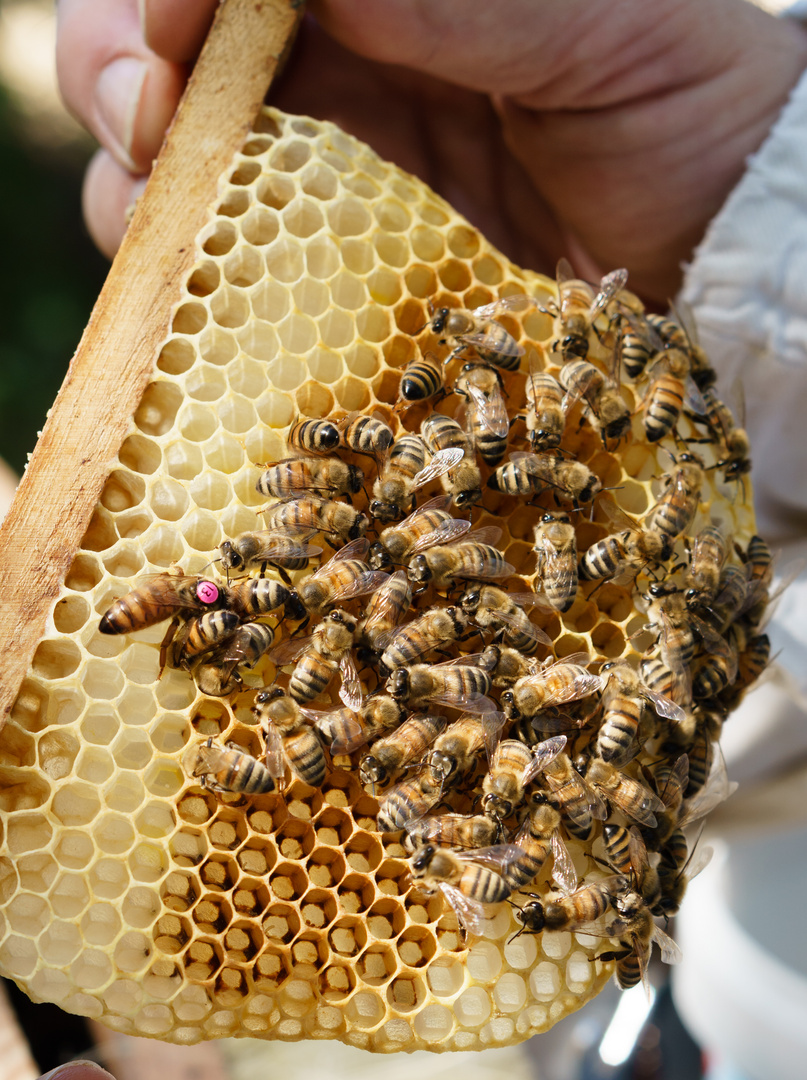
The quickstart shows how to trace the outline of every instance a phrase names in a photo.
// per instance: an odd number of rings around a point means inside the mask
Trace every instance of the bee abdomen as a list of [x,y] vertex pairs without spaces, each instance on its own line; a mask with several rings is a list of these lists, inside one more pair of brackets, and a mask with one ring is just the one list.
[[633,747],[641,718],[642,707],[640,702],[625,701],[615,710],[607,712],[597,738],[597,753],[604,760],[616,766],[626,763]]
[[302,657],[292,675],[289,683],[288,692],[291,697],[300,704],[310,701],[324,691],[330,683],[338,667],[338,662],[319,658]]
[[657,382],[652,392],[646,408],[643,420],[646,434],[649,442],[656,442],[667,435],[675,426],[682,412],[684,388],[680,380],[672,376],[662,376]]
[[591,546],[584,554],[579,566],[579,575],[582,580],[594,580],[612,577],[618,573],[621,562],[624,558],[624,552],[619,538],[615,536],[607,537]]
[[284,750],[290,766],[294,774],[305,783],[313,787],[318,787],[323,783],[326,772],[326,761],[322,746],[316,734],[313,730],[305,728],[284,738]]

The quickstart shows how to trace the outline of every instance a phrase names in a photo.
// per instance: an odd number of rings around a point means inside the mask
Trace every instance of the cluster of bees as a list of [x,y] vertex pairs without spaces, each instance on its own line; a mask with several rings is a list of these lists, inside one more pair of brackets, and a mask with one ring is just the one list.
[[[480,933],[489,904],[512,903],[521,932],[601,928],[621,987],[643,980],[654,940],[671,962],[677,947],[653,919],[674,915],[695,867],[684,830],[730,792],[716,744],[724,718],[768,662],[769,642],[762,625],[772,572],[771,552],[758,536],[741,550],[718,520],[689,537],[709,468],[741,486],[750,467],[747,436],[715,392],[715,372],[680,321],[639,314],[620,270],[589,286],[560,264],[557,299],[543,306],[521,294],[478,309],[434,308],[424,329],[447,355],[423,349],[401,375],[399,402],[391,415],[298,420],[289,431],[289,457],[263,469],[256,489],[271,500],[262,529],[228,539],[219,547],[220,581],[173,570],[142,580],[103,615],[102,633],[127,633],[171,617],[160,660],[187,670],[203,693],[221,697],[244,690],[243,674],[266,655],[275,678],[256,689],[252,708],[266,743],[261,759],[209,739],[198,748],[193,775],[212,791],[256,795],[282,789],[288,773],[310,785],[321,785],[334,757],[349,754],[364,786],[379,798],[378,830],[402,835],[416,888],[442,893],[467,932]],[[650,643],[639,666],[580,653],[555,658],[552,640],[534,620],[567,613],[582,589],[592,598],[606,581],[632,589],[648,621],[641,631]],[[565,445],[588,426],[609,452],[633,440],[633,414],[619,389],[624,374],[633,382],[647,442],[669,441],[669,470],[658,479],[655,501],[639,520],[622,511],[597,474]],[[534,589],[515,592],[506,585],[517,572],[498,548],[499,527],[473,528],[474,509],[497,509],[508,496],[534,507]],[[535,307],[554,321],[552,342],[525,359],[525,350],[498,319]],[[581,885],[565,840],[600,840],[602,856]],[[578,554],[577,523],[597,505],[611,524],[609,534]],[[317,700],[337,684],[342,707],[321,707]],[[701,437],[682,440],[676,428],[683,413]],[[692,443],[710,444],[717,461],[708,468]],[[326,543],[334,553],[311,573]]]

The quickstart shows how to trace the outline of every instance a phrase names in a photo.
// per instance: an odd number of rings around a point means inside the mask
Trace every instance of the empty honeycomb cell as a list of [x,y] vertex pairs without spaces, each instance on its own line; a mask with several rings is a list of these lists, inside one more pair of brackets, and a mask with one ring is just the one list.
[[167,958],[162,958],[155,961],[143,978],[143,987],[151,997],[164,1000],[171,999],[182,984],[182,974],[177,964]]
[[114,762],[108,753],[96,747],[88,747],[83,750],[76,763],[76,774],[79,778],[87,781],[92,784],[101,785],[107,780],[114,770]]
[[232,189],[225,193],[218,206],[218,213],[231,218],[241,217],[249,208],[250,204],[250,196],[248,191],[241,189]]
[[181,526],[182,534],[189,547],[203,553],[207,553],[217,546],[221,538],[221,529],[218,521],[213,514],[205,510],[196,510],[188,514],[183,520]]
[[256,398],[266,390],[269,384],[265,364],[261,361],[271,359],[274,354],[274,348],[271,354],[258,359],[254,358],[249,348],[245,348],[245,355],[241,355],[228,366],[227,373],[227,381],[232,390],[251,399]]
[[438,272],[439,280],[446,289],[458,293],[468,289],[471,284],[471,276],[470,271],[466,264],[455,259],[449,259],[441,262]]
[[412,251],[416,258],[421,259],[425,262],[436,262],[444,256],[445,242],[443,236],[434,229],[424,226],[416,226],[409,235]]
[[[251,247],[240,246],[228,255],[223,264],[224,277],[229,284],[238,288],[246,288],[255,284],[261,279],[265,271],[265,266],[260,254]],[[216,322],[223,326],[221,322],[217,317]]]
[[388,266],[400,269],[406,266],[410,259],[410,246],[406,238],[379,232],[374,235],[373,244],[379,260]]
[[37,937],[50,921],[50,914],[48,902],[45,898],[26,892],[17,894],[4,911],[4,915],[10,929],[15,932],[33,938]]
[[312,350],[307,359],[307,366],[310,374],[320,382],[328,384],[336,382],[343,375],[343,359],[337,352],[327,349],[317,348]]
[[311,162],[303,171],[300,177],[300,186],[306,194],[321,200],[332,199],[336,194],[338,187],[337,177],[332,169],[318,162]]
[[210,365],[200,365],[192,371],[185,377],[184,384],[186,394],[191,398],[198,401],[207,403],[217,401],[226,393],[227,381],[221,370]]
[[[118,454],[118,458],[121,464],[134,471],[146,475],[150,475],[158,469],[162,459],[162,453],[159,446],[152,440],[141,435],[133,434],[124,441]],[[74,567],[80,558],[86,560],[88,557],[79,553],[74,561]],[[67,587],[75,587],[71,585]]]
[[335,388],[335,395],[340,406],[349,412],[362,410],[367,408],[370,401],[370,395],[369,390],[365,383],[352,377],[346,377]]
[[200,404],[187,402],[183,407],[178,418],[178,428],[184,438],[194,442],[204,442],[212,436],[217,427],[215,415],[207,408]]
[[378,371],[379,365],[379,355],[376,350],[362,343],[356,342],[346,350],[344,357],[344,363],[352,374],[362,379],[368,379]]
[[329,226],[338,237],[344,238],[362,235],[370,228],[372,221],[370,212],[359,199],[348,195],[337,198],[329,208],[327,214]]
[[285,139],[274,147],[269,156],[269,164],[271,168],[280,172],[295,172],[302,168],[308,161],[311,155],[311,149],[310,144],[301,140]]
[[47,803],[51,794],[51,787],[46,779],[37,775],[34,770],[0,769],[0,809],[7,813],[12,813],[35,809]]
[[129,855],[127,861],[128,868],[133,880],[145,883],[154,883],[160,880],[167,870],[167,853],[160,847],[152,843],[143,842],[136,845]]
[[147,1036],[158,1037],[170,1031],[174,1024],[173,1014],[168,1006],[164,1005],[153,1004],[144,1007],[134,1016],[134,1029],[136,1033]]
[[255,410],[251,402],[239,395],[231,395],[226,402],[220,405],[217,414],[219,421],[226,430],[235,434],[243,433],[255,425],[256,419]]
[[80,925],[81,940],[89,945],[105,946],[110,945],[116,938],[121,928],[121,918],[119,913],[112,904],[95,902],[91,904],[82,917]]
[[320,318],[318,322],[320,337],[323,344],[334,349],[344,348],[352,342],[356,333],[356,326],[354,317],[352,313],[334,308]]
[[290,960],[286,954],[268,945],[262,952],[256,960],[253,975],[253,979],[256,989],[267,991],[276,989],[283,984],[288,977],[290,969]]
[[196,353],[190,343],[180,337],[169,339],[162,347],[157,362],[157,368],[169,375],[179,375],[190,369],[196,361]]
[[182,401],[182,394],[178,386],[166,381],[154,381],[146,389],[134,417],[137,426],[145,436],[158,436],[166,434],[173,426]]
[[173,333],[193,335],[197,334],[206,326],[208,319],[208,309],[200,302],[186,302],[177,307],[172,322],[171,329]]
[[[197,347],[200,356],[210,365],[222,366],[227,365],[238,353],[238,342],[232,332],[212,323],[200,336]],[[249,329],[245,328],[239,331],[239,337],[247,333]]]
[[401,287],[399,275],[384,269],[379,269],[370,274],[367,280],[367,287],[371,299],[377,303],[384,305],[391,305],[397,303],[401,296]]
[[24,768],[32,766],[36,760],[36,744],[31,734],[23,730],[14,722],[9,720],[3,730],[4,739],[0,754],[0,764]]
[[157,801],[153,801],[146,804],[142,810],[138,813],[135,819],[136,828],[141,835],[155,839],[166,837],[172,833],[176,823],[173,810],[169,806]]
[[259,163],[252,161],[244,161],[242,160],[230,175],[229,182],[235,185],[241,185],[246,186],[252,184],[261,174],[261,167]]
[[221,285],[209,301],[210,313],[218,326],[228,329],[237,329],[245,324],[250,314],[250,306],[248,298],[232,287]]
[[385,1005],[382,999],[376,994],[365,991],[361,991],[353,995],[345,1007],[349,1021],[358,1028],[371,1029],[376,1028],[383,1019],[386,1012]]
[[243,237],[249,244],[259,247],[269,244],[276,239],[279,231],[279,222],[277,214],[263,206],[253,206],[246,214],[240,224]]
[[[209,468],[225,475],[234,474],[244,463],[244,447],[235,437],[227,433],[219,431],[202,446],[205,461]],[[202,472],[201,465],[198,473]]]
[[48,900],[51,909],[58,917],[69,920],[75,918],[81,914],[90,902],[91,895],[85,875],[80,872],[63,872],[57,879],[49,891]]
[[146,492],[146,486],[141,476],[134,474],[128,470],[116,469],[110,475],[105,485],[100,498],[102,505],[111,512],[119,512],[139,505],[144,499]]
[[275,210],[281,210],[295,196],[296,190],[294,182],[286,177],[274,175],[263,175],[255,186],[257,200],[262,204]]
[[[282,236],[267,247],[264,255],[267,272],[274,281],[290,284],[299,281],[303,274],[305,262],[302,249],[298,240]],[[264,309],[256,304],[256,299],[253,295],[252,308],[260,318],[269,318]]]
[[81,654],[75,642],[63,637],[42,641],[34,654],[32,665],[35,672],[48,680],[60,679],[65,678],[77,670],[81,661]]
[[[294,354],[309,352],[318,342],[318,326],[310,316],[298,313],[291,313],[277,328],[278,337],[283,348]],[[302,367],[292,382],[293,376],[281,370],[285,357],[281,356],[271,367],[270,377],[275,386],[282,389],[293,389],[303,381],[304,371]]]
[[186,709],[196,697],[195,686],[186,678],[179,678],[179,672],[165,670],[162,674],[155,690],[155,698],[160,708],[171,711]]
[[152,758],[153,752],[146,732],[134,729],[128,728],[122,730],[116,738],[112,746],[112,754],[117,765],[120,769],[143,770]]
[[211,294],[219,285],[221,274],[219,267],[212,261],[202,261],[191,273],[186,284],[186,289],[190,295],[202,298]]
[[203,251],[212,256],[220,256],[225,254],[233,247],[237,240],[237,231],[233,224],[228,221],[216,220],[205,227],[201,239],[201,246]]
[[4,859],[0,868],[0,898],[5,904],[16,889],[18,884],[21,889],[37,894],[45,893],[54,880],[58,872],[58,864],[52,855],[42,852],[19,858],[14,867]]
[[0,948],[0,962],[11,978],[26,978],[32,974],[38,963],[38,950],[35,942],[27,937],[15,934],[9,934]]
[[87,549],[97,551],[102,551],[112,546],[117,541],[118,537],[113,517],[100,505],[95,509],[82,542]]
[[379,307],[366,307],[358,312],[356,316],[356,328],[359,336],[364,340],[370,342],[382,342],[389,336],[391,329],[390,316],[388,312]]
[[90,591],[99,583],[103,575],[101,565],[97,556],[89,553],[79,553],[73,560],[65,579],[65,588],[80,592]]
[[351,176],[345,176],[342,180],[342,184],[344,188],[360,198],[369,200],[377,198],[381,193],[381,189],[377,183],[364,173],[356,173]]
[[145,685],[149,685],[155,682],[159,674],[159,670],[155,669],[154,658],[154,650],[146,644],[138,642],[131,645],[123,652],[120,658],[120,669],[131,683]]
[[84,948],[79,958],[74,961],[70,969],[70,975],[74,983],[90,991],[103,987],[110,979],[113,973],[110,959],[104,951]]
[[68,869],[83,869],[88,865],[94,854],[94,847],[92,839],[85,832],[78,830],[63,830],[54,849],[54,856],[61,866]]
[[325,219],[321,209],[312,200],[296,198],[289,203],[282,211],[281,216],[286,230],[293,236],[303,239],[307,239],[324,227]]
[[8,820],[6,828],[6,843],[11,854],[16,856],[27,851],[37,851],[48,846],[53,832],[52,824],[39,813],[21,813]]

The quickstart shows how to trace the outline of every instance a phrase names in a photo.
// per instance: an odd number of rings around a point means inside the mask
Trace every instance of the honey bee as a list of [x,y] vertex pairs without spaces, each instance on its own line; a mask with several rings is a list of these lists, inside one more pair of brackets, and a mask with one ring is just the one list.
[[566,830],[572,836],[585,840],[590,836],[594,820],[604,820],[607,816],[607,808],[603,800],[575,768],[569,756],[564,753],[560,753],[542,764],[540,775],[543,783],[564,819]]
[[[394,436],[389,426],[378,416],[368,416],[355,412],[337,422],[341,446],[355,453],[376,457],[386,453],[393,444]],[[360,470],[355,470],[360,474]]]
[[454,813],[425,817],[412,821],[407,825],[404,846],[410,852],[427,843],[440,847],[468,849],[476,849],[496,844],[500,840],[501,831],[499,822],[480,814],[459,814]]
[[501,462],[506,452],[510,422],[505,401],[501,376],[496,370],[485,365],[465,364],[454,384],[453,392],[466,400],[467,424],[475,446],[485,463],[493,467]]
[[[705,407],[705,421],[711,430],[712,436],[718,441],[721,458],[717,465],[723,468],[723,476],[726,481],[739,480],[751,470],[750,451],[750,443],[746,430],[737,425],[730,409],[718,396],[713,386],[708,386],[702,392],[702,397]],[[742,387],[737,383],[735,392],[740,393]],[[745,411],[741,400],[740,413]]]
[[[738,664],[737,681],[740,691],[744,691],[759,678],[767,666],[770,659],[771,645],[770,637],[765,633],[750,635],[743,634],[742,640],[735,639],[738,652]],[[736,624],[732,629],[736,634],[740,628]]]
[[323,712],[307,709],[302,710],[330,746],[332,754],[349,754],[375,738],[382,732],[396,729],[406,715],[406,711],[389,696],[375,693],[366,698],[357,710],[342,708],[327,710]]
[[395,411],[405,408],[407,404],[426,400],[441,393],[444,389],[445,367],[433,352],[428,351],[408,364],[403,373],[399,389],[399,401]]
[[409,610],[412,602],[412,589],[405,571],[400,570],[389,576],[371,597],[360,623],[357,639],[374,654],[382,651],[387,644],[390,634]]
[[618,914],[608,927],[608,936],[618,938],[620,948],[599,954],[599,960],[616,960],[615,980],[622,989],[630,988],[642,981],[648,989],[647,970],[653,943],[658,944],[663,962],[670,964],[680,962],[681,952],[674,941],[654,923],[650,909],[640,894],[633,891],[627,891],[613,900],[613,905]]
[[[276,569],[286,584],[291,584],[287,572],[306,568],[311,558],[322,553],[321,547],[304,543],[302,538],[293,534],[284,534],[282,530],[267,530],[242,533],[233,540],[225,540],[220,546],[220,560],[226,571],[247,572],[252,566],[260,566],[260,575],[263,576],[270,565]],[[308,535],[313,535],[313,529]]]
[[721,571],[718,583],[718,593],[708,605],[691,604],[707,621],[717,634],[723,634],[747,608],[756,601],[756,589],[749,597],[749,583],[745,570],[734,566],[726,566]]
[[320,455],[329,455],[339,444],[339,432],[336,426],[328,420],[298,418],[292,425],[287,436],[287,442],[289,447],[304,454],[308,453]]
[[613,875],[580,887],[571,893],[550,901],[534,893],[527,894],[534,899],[520,907],[514,904],[516,920],[522,925],[514,938],[525,932],[538,933],[545,931],[575,931],[586,927],[604,915],[612,905],[617,896],[628,884],[627,878],[621,875]]
[[365,539],[361,538],[351,542],[337,551],[331,559],[297,587],[297,594],[300,601],[309,614],[319,616],[328,608],[342,601],[375,592],[387,579],[387,575],[377,571],[369,571],[363,557],[367,552],[369,545]]
[[705,527],[698,533],[691,552],[689,569],[685,582],[685,599],[689,607],[707,605],[714,600],[718,590],[721,572],[728,554],[728,542],[718,525],[712,524]]
[[432,452],[439,453],[450,449],[463,451],[463,455],[455,466],[443,475],[441,482],[446,493],[452,497],[455,506],[462,509],[472,506],[482,498],[481,473],[477,464],[471,438],[453,418],[435,412],[424,419],[421,425],[421,433]]
[[499,466],[488,479],[487,486],[493,490],[515,496],[536,494],[551,488],[557,497],[572,501],[575,506],[592,501],[603,490],[601,480],[584,463],[546,454],[513,452],[509,463]]
[[619,321],[620,325],[615,348],[615,362],[618,369],[624,369],[630,378],[636,380],[642,376],[651,359],[664,349],[664,344],[656,334],[640,324],[626,313],[621,313]]
[[221,664],[224,680],[228,679],[234,669],[242,665],[252,668],[261,657],[267,653],[274,643],[275,631],[271,626],[256,622],[249,622],[239,627],[216,655],[216,659]]
[[226,609],[203,613],[188,621],[172,641],[173,666],[186,666],[189,661],[201,654],[217,647],[235,632],[239,625],[239,618],[235,613]]
[[230,608],[243,620],[258,617],[277,611],[281,606],[284,610],[284,617],[296,620],[306,618],[306,611],[295,591],[276,581],[260,578],[251,578],[229,585],[227,590]]
[[695,700],[713,699],[734,682],[738,672],[739,656],[731,638],[724,641],[725,653],[704,656],[697,662],[692,679],[692,690]]
[[565,412],[569,412],[574,403],[582,401],[583,414],[600,435],[605,447],[610,439],[618,441],[629,430],[631,422],[630,410],[622,398],[618,384],[606,376],[594,365],[583,359],[570,359],[560,371],[559,382],[568,393],[564,403]]
[[655,828],[657,824],[656,813],[663,813],[665,809],[664,803],[642,783],[627,776],[612,765],[597,757],[590,761],[586,774],[586,781],[613,805],[623,812],[628,819],[639,824]]
[[684,752],[671,764],[668,759],[657,764],[652,771],[653,782],[665,809],[657,813],[657,822],[651,836],[647,836],[647,841],[655,850],[665,843],[677,828],[681,818],[681,809],[688,784],[689,766],[689,756]]
[[683,350],[688,355],[691,376],[697,387],[701,392],[716,383],[716,373],[711,366],[705,353],[698,343],[696,327],[690,310],[679,306],[678,311],[673,305],[672,312],[675,318],[651,314],[647,314],[647,321],[665,346]]
[[485,648],[481,654],[479,664],[490,676],[494,687],[510,686],[520,678],[532,673],[537,669],[536,661],[531,657],[522,655],[518,650],[506,646],[491,644]]
[[699,848],[694,846],[692,853],[688,854],[687,841],[682,831],[678,830],[675,839],[662,850],[658,868],[660,888],[660,897],[651,908],[654,914],[668,919],[677,914],[689,883],[693,879],[710,863],[715,850],[709,846]]
[[376,692],[365,699],[359,710],[359,714],[361,721],[368,729],[373,736],[383,731],[391,730],[399,726],[406,716],[406,709],[397,701],[389,695]]
[[589,351],[589,331],[593,329],[597,318],[605,311],[608,305],[625,286],[627,279],[627,270],[621,269],[611,272],[602,278],[596,296],[591,285],[575,277],[570,263],[564,258],[558,262],[556,273],[558,289],[558,302],[552,301],[546,311],[560,320],[559,339],[552,348],[561,352],[564,362],[577,358],[585,358]]
[[384,649],[381,658],[381,664],[387,673],[410,664],[425,654],[460,639],[467,628],[468,622],[467,617],[460,608],[452,606],[445,608],[433,608],[396,630]]
[[384,521],[395,521],[404,516],[404,503],[413,502],[415,493],[421,487],[446,473],[461,460],[464,452],[457,447],[438,451],[426,465],[427,449],[419,435],[405,435],[395,441],[380,469],[373,488],[374,498],[369,507],[372,517]]
[[490,712],[493,708],[487,695],[491,687],[491,681],[487,673],[474,664],[479,654],[450,660],[438,665],[422,664],[396,669],[386,681],[385,688],[390,695],[415,710],[439,704],[472,712]]
[[407,827],[410,822],[424,817],[442,798],[442,785],[434,781],[428,769],[416,776],[400,782],[389,789],[380,802],[377,818],[377,827],[380,832],[397,832]]
[[769,586],[773,575],[773,555],[767,543],[759,535],[754,535],[750,539],[745,553],[740,552],[748,572],[750,582],[762,582],[765,587]]
[[305,715],[296,701],[278,687],[258,691],[252,710],[264,733],[266,741],[266,767],[276,780],[282,780],[287,764],[297,778],[312,787],[319,787],[324,781],[327,765],[322,745],[316,733],[306,721]]
[[276,787],[275,780],[267,767],[254,757],[245,752],[236,743],[228,743],[226,749],[214,745],[211,736],[204,745],[199,746],[192,776],[201,779],[202,786],[214,792],[252,795],[268,793],[274,791]]
[[462,716],[436,738],[434,745],[426,760],[429,772],[434,782],[439,784],[442,791],[447,786],[453,786],[458,779],[474,767],[477,755],[488,742],[490,729],[479,716]]
[[526,426],[531,449],[535,452],[556,449],[560,445],[565,428],[566,416],[563,406],[563,391],[556,379],[550,373],[535,370],[531,372],[526,381],[525,388],[527,409],[526,414]]
[[462,538],[471,528],[471,522],[452,517],[447,508],[451,501],[451,496],[438,496],[417,509],[403,521],[398,524],[389,526],[380,533],[378,541],[371,545],[368,558],[369,565],[376,570],[387,570],[394,564],[401,564],[407,556],[414,555],[431,547],[453,542]]
[[190,576],[170,571],[140,578],[136,586],[112,604],[102,617],[99,626],[100,632],[106,634],[124,634],[147,628],[169,618],[177,616],[188,616],[225,607],[229,599],[227,589],[201,576]]
[[364,536],[368,525],[368,518],[346,503],[311,496],[288,499],[273,505],[266,513],[265,520],[267,531],[284,532],[294,530],[310,534],[311,530],[322,533],[340,545]]
[[501,697],[501,704],[508,719],[532,718],[551,706],[576,701],[600,690],[605,682],[600,676],[590,673],[585,666],[590,659],[586,653],[577,653],[544,666],[535,672],[518,680],[511,689],[504,691]]
[[676,722],[685,719],[684,710],[669,698],[656,692],[643,683],[639,675],[627,661],[604,664],[600,671],[600,675],[607,678],[603,691],[603,717],[596,741],[596,753],[603,760],[618,768],[626,764],[635,756],[638,749],[637,738],[643,713],[643,699],[649,700],[660,715]]
[[413,715],[396,730],[375,742],[370,752],[364,755],[359,763],[360,782],[366,787],[384,786],[389,782],[393,774],[407,765],[422,759],[447,723],[444,717],[425,715]]
[[603,838],[607,861],[616,872],[632,879],[634,888],[641,896],[651,910],[659,902],[661,894],[660,878],[658,872],[651,867],[646,846],[641,834],[635,824],[629,828],[614,824],[603,824]]
[[700,500],[700,494],[705,474],[703,461],[696,454],[684,453],[677,459],[675,472],[665,477],[665,487],[657,502],[644,517],[643,524],[645,530],[659,534],[667,539],[670,546],[691,525],[697,511]]
[[227,670],[218,659],[202,655],[188,662],[188,670],[199,691],[206,696],[215,697],[227,697],[242,688],[242,682],[240,676],[232,665]]
[[535,301],[524,295],[516,294],[472,310],[440,308],[427,325],[433,333],[440,335],[441,343],[451,342],[455,346],[443,361],[446,365],[467,348],[473,347],[482,359],[505,370],[513,371],[518,370],[524,349],[501,324],[495,321],[496,316],[509,312],[522,311],[534,305]]
[[491,759],[489,770],[483,780],[483,794],[481,805],[482,813],[501,822],[506,818],[512,816],[523,802],[525,792],[524,775],[533,761],[532,751],[523,743],[517,740],[508,739],[499,742]]
[[360,491],[364,480],[364,474],[358,467],[346,464],[337,458],[297,457],[285,459],[274,464],[263,472],[256,485],[257,491],[265,496],[283,499],[313,492],[326,498],[342,495],[356,494]]
[[414,881],[429,894],[440,890],[455,913],[460,924],[466,933],[482,934],[486,912],[482,905],[500,903],[509,897],[511,890],[502,876],[494,870],[475,861],[479,853],[464,854],[430,844],[425,844],[414,852],[410,859],[411,874]]
[[653,379],[641,404],[643,424],[648,441],[652,443],[660,441],[674,430],[683,410],[685,398],[688,402],[699,401],[700,393],[689,378],[690,363],[687,354],[678,349],[671,349],[664,352],[653,365],[653,372],[658,368],[659,372]]
[[509,594],[493,586],[471,586],[460,598],[459,605],[480,629],[494,628],[502,631],[505,639],[510,646],[527,655],[534,654],[539,644],[552,645],[551,638],[533,624],[526,613],[525,608],[543,605],[543,598],[533,593]]
[[308,637],[286,640],[272,652],[271,657],[278,667],[297,659],[297,664],[289,682],[288,693],[299,705],[312,700],[328,688],[338,668],[342,677],[340,696],[348,709],[358,709],[362,700],[361,685],[351,652],[357,629],[357,620],[345,611],[336,609],[329,612]]
[[532,807],[515,837],[513,843],[521,852],[502,869],[502,875],[512,890],[521,889],[529,885],[541,871],[551,853],[553,857],[553,877],[565,891],[572,892],[577,882],[573,861],[559,833],[561,818],[558,812],[547,804],[539,803]]
[[578,588],[577,554],[575,530],[569,514],[544,512],[534,528],[536,560],[536,574],[540,579],[548,601],[554,609],[563,612],[568,611],[574,603]]
[[510,576],[515,573],[514,567],[506,561],[498,548],[492,546],[501,537],[501,530],[494,525],[473,532],[466,541],[431,548],[415,556],[410,560],[408,570],[410,580],[424,588],[430,582],[439,590],[449,590],[458,580],[477,579],[492,579]]
[[612,580],[617,584],[624,584],[635,578],[646,568],[659,565],[668,559],[672,552],[672,544],[668,537],[662,533],[639,525],[611,503],[600,504],[613,525],[618,526],[619,530],[594,543],[584,554],[579,566],[579,575],[582,580]]

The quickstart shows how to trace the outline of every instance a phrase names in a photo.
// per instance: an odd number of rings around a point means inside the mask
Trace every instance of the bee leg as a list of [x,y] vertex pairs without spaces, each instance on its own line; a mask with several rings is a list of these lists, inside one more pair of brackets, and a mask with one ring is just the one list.
[[176,618],[172,620],[160,645],[159,658],[159,668],[158,679],[160,678],[166,665],[168,657],[168,651],[176,633],[180,620]]
[[[286,570],[278,563],[272,562],[267,565],[271,565],[276,570],[284,584],[290,588],[292,587],[292,582]],[[263,577],[267,563],[262,564],[262,571],[260,576]]]

